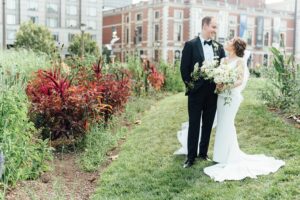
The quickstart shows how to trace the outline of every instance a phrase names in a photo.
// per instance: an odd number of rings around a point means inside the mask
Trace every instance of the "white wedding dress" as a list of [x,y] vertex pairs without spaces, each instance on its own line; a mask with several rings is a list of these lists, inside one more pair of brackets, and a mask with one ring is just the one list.
[[[277,160],[272,157],[268,157],[264,155],[249,155],[241,151],[238,144],[237,135],[234,123],[234,120],[240,105],[243,99],[241,92],[245,88],[249,75],[248,68],[243,60],[243,65],[240,71],[242,72],[243,76],[240,76],[241,85],[235,88],[230,90],[231,103],[225,105],[225,97],[228,97],[228,93],[218,94],[217,111],[215,122],[216,120],[216,132],[213,156],[213,161],[218,162],[215,165],[204,168],[204,173],[211,177],[213,180],[221,182],[227,180],[241,180],[247,177],[255,178],[259,175],[265,175],[277,171],[281,166],[285,165],[285,161]],[[183,124],[181,131],[178,132],[178,139],[182,146],[179,150],[178,150],[173,154],[187,154],[187,144],[188,124],[187,122]],[[232,67],[237,67],[238,59],[228,64]]]

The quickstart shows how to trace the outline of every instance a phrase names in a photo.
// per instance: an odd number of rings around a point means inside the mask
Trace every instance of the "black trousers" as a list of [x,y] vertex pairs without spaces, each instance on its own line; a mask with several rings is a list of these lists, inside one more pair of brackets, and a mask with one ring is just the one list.
[[201,139],[199,149],[199,156],[207,156],[208,147],[212,128],[217,106],[217,94],[214,93],[215,88],[215,84],[208,81],[204,81],[203,85],[199,89],[198,91],[188,96],[188,109],[189,119],[188,142],[188,159],[194,160],[197,155],[197,151],[199,138],[200,122],[202,116]]

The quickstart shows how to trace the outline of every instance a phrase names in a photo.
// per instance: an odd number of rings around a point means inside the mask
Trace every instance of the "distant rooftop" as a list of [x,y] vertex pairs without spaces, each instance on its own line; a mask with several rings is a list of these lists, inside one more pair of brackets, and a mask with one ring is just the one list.
[[123,7],[130,5],[136,1],[133,0],[104,0],[103,5],[103,9],[104,11],[113,9]]

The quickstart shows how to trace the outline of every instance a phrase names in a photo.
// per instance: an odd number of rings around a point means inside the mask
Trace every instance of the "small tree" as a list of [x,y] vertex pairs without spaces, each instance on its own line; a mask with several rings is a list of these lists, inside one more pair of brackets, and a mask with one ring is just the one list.
[[44,26],[35,24],[31,21],[23,23],[22,23],[19,30],[16,35],[16,40],[15,44],[16,48],[22,48],[31,49],[36,52],[44,52],[48,54],[52,54],[54,53],[56,49],[54,40],[52,35],[50,31]]
[[[99,50],[96,41],[94,41],[89,33],[84,33],[83,37],[84,53],[85,54],[89,54],[97,56],[99,55]],[[81,56],[81,41],[82,37],[79,33],[78,35],[75,35],[73,39],[68,48],[68,51],[75,55]]]

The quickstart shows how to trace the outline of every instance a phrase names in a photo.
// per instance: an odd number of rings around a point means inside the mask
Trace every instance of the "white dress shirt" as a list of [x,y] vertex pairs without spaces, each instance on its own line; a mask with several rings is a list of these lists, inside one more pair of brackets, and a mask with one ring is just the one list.
[[[202,44],[203,49],[204,57],[206,61],[212,61],[214,58],[214,54],[212,45],[207,45],[209,44],[204,45],[204,41],[205,41],[203,37],[200,35],[199,37]],[[206,40],[209,41],[211,40]]]

